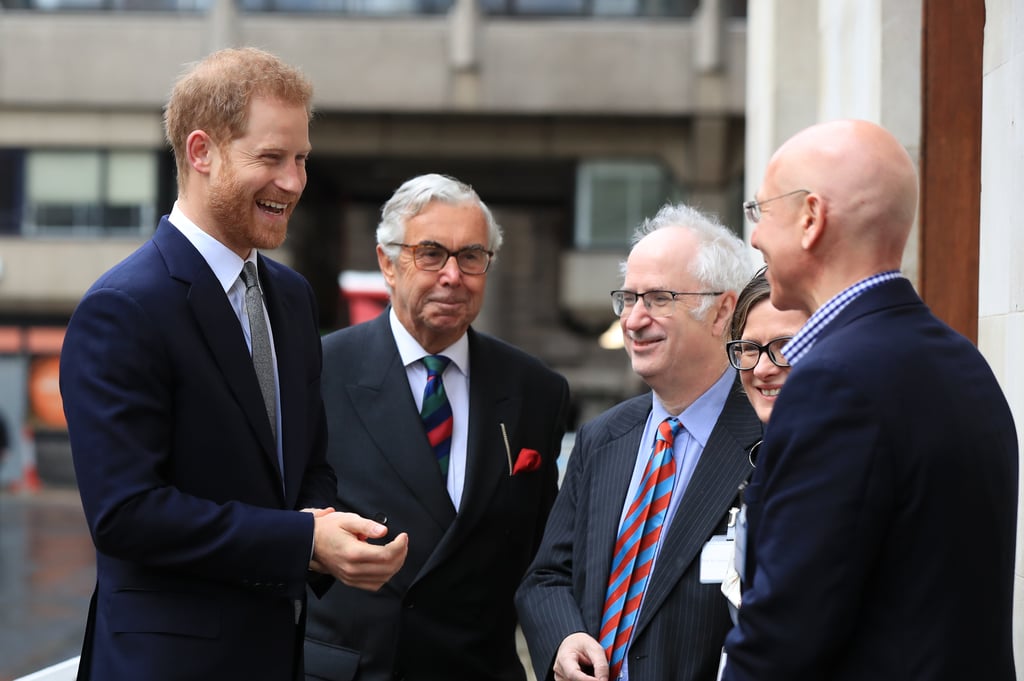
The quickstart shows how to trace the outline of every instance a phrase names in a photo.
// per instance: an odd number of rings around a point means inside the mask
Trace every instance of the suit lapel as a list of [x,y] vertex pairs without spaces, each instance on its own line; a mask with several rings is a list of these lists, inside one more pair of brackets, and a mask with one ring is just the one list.
[[705,541],[721,520],[728,506],[738,493],[738,487],[752,470],[745,452],[761,437],[761,425],[741,388],[737,382],[730,392],[722,411],[705,447],[693,475],[671,523],[657,559],[638,619],[634,636],[638,636],[652,619],[677,582],[698,557]]
[[470,381],[469,427],[467,441],[466,471],[460,508],[452,524],[420,572],[421,577],[445,558],[458,543],[461,537],[474,526],[494,497],[494,493],[503,477],[508,475],[508,459],[500,424],[504,424],[508,433],[515,433],[522,397],[508,381],[509,371],[495,371],[494,354],[485,348],[488,341],[469,329]]
[[189,285],[187,299],[202,335],[229,388],[236,398],[257,436],[267,461],[280,477],[276,447],[263,403],[257,377],[248,353],[241,327],[223,289],[206,262],[185,237],[164,218],[152,239],[164,258],[171,276]]
[[618,534],[621,514],[636,461],[638,450],[652,402],[650,393],[631,399],[607,426],[607,442],[596,449],[593,456],[593,489],[596,493],[586,506],[591,510],[586,539],[588,550],[588,574],[594,575],[593,586],[586,592],[589,602],[583,603],[583,613],[596,613],[597,622],[591,623],[595,631],[600,625],[614,547]]
[[487,505],[502,477],[509,475],[507,455],[501,429],[503,423],[507,432],[516,433],[522,397],[508,382],[509,372],[496,371],[493,362],[486,359],[494,354],[480,348],[486,341],[469,330],[470,365],[472,376],[470,387],[469,426],[467,442],[467,466],[462,500],[459,514],[469,521],[474,520]]
[[[367,355],[363,363],[364,371],[358,382],[346,386],[351,404],[380,453],[390,464],[412,493],[421,503],[431,518],[442,528],[448,528],[455,516],[455,509],[448,494],[425,433],[420,423],[406,372],[390,329],[389,316],[386,312],[371,322],[371,341],[365,349]],[[413,416],[407,422],[396,421],[396,414]]]

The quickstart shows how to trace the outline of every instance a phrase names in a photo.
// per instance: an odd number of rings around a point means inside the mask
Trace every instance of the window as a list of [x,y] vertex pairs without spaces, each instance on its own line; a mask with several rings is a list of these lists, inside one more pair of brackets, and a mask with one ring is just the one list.
[[25,235],[82,235],[86,234],[134,236],[151,232],[156,222],[157,153],[149,151],[30,151],[26,158],[26,173],[24,231]]
[[181,12],[204,11],[210,6],[212,0],[0,0],[0,8],[34,9],[43,11],[86,10],[133,11],[166,11]]
[[360,16],[404,16],[434,14],[443,14],[449,10],[454,0],[240,0],[240,7],[245,11],[320,12],[329,12]]
[[698,0],[482,0],[482,7],[486,13],[498,15],[534,15],[612,17],[691,17],[698,6]]
[[662,165],[653,161],[590,161],[581,163],[577,171],[575,241],[578,248],[622,248],[628,245],[635,229],[643,219],[653,216],[666,201],[679,201],[682,192],[673,182]]
[[0,235],[15,234],[20,233],[24,193],[23,184],[24,150],[18,149],[0,148]]

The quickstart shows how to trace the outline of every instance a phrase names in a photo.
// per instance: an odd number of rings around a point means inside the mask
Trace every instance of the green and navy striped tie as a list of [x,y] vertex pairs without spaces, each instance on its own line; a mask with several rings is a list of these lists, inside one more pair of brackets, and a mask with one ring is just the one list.
[[428,374],[422,402],[421,416],[424,422],[428,439],[434,451],[443,478],[447,480],[453,421],[453,414],[445,392],[442,375],[451,359],[440,355],[425,356],[422,360],[427,369]]

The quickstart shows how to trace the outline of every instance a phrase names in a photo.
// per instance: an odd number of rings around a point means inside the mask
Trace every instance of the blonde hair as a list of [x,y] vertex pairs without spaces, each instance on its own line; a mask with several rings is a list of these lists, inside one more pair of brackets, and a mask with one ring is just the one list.
[[246,47],[220,50],[189,66],[175,84],[164,110],[165,136],[175,155],[180,188],[189,169],[185,147],[188,137],[194,130],[204,130],[219,147],[242,136],[247,131],[250,103],[256,97],[266,97],[290,105],[301,105],[312,116],[312,84],[301,71],[286,64],[273,54],[256,48]]

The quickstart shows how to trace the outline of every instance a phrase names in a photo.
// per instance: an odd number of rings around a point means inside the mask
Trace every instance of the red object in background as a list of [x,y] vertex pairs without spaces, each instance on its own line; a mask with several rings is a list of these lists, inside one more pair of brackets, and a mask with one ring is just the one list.
[[31,363],[29,379],[29,393],[31,410],[33,415],[42,426],[65,429],[66,423],[59,387],[59,356],[47,356],[34,358]]
[[368,321],[378,316],[387,306],[389,297],[383,276],[379,272],[349,271],[341,272],[338,281],[342,296],[347,300],[350,324],[353,325]]

